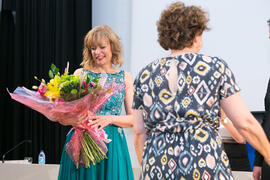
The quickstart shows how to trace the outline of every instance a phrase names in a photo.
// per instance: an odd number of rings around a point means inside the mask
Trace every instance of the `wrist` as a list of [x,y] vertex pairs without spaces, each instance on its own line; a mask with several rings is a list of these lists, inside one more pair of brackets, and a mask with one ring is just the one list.
[[269,157],[265,157],[267,158],[264,158],[264,160],[268,165],[269,167],[270,165],[270,158]]
[[227,117],[225,117],[225,118],[221,120],[221,123],[225,125],[226,124],[229,122],[229,118]]
[[264,157],[264,161],[270,166],[270,153],[269,148],[270,150],[270,145],[269,143],[267,150],[267,151],[263,157]]
[[110,121],[110,125],[113,125],[114,121],[114,116],[111,116]]

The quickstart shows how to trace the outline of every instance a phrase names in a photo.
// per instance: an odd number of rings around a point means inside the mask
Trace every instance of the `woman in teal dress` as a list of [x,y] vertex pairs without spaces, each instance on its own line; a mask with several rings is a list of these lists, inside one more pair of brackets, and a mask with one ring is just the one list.
[[[105,159],[95,165],[91,165],[89,169],[82,166],[78,169],[76,169],[75,165],[66,152],[64,147],[62,154],[58,179],[61,180],[82,180],[86,179],[97,180],[130,180],[134,179],[131,163],[125,136],[123,128],[133,127],[132,98],[133,98],[132,79],[131,74],[118,69],[114,67],[122,64],[122,49],[119,38],[110,27],[104,25],[102,26],[97,26],[88,32],[84,40],[83,62],[80,64],[84,67],[76,70],[74,74],[88,73],[91,77],[99,77],[103,73],[107,74],[107,78],[105,84],[113,81],[118,84],[124,84],[125,88],[115,94],[105,102],[97,115],[93,116],[83,115],[79,118],[69,119],[63,119],[58,122],[64,125],[71,125],[75,127],[81,127],[81,125],[86,120],[88,120],[90,125],[99,129],[103,128],[108,135],[108,138],[112,140],[110,143],[106,144],[108,149],[107,155],[108,159]],[[74,132],[74,130],[67,134],[66,143],[69,142]],[[126,115],[120,115],[123,101],[125,106]]]

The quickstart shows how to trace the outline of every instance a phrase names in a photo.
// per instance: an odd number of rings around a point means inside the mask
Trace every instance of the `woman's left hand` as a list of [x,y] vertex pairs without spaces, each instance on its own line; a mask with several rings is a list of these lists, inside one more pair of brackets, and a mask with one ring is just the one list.
[[92,127],[94,128],[98,128],[98,130],[102,129],[107,126],[113,123],[115,116],[111,115],[92,115],[87,118],[89,118],[88,121],[87,125]]

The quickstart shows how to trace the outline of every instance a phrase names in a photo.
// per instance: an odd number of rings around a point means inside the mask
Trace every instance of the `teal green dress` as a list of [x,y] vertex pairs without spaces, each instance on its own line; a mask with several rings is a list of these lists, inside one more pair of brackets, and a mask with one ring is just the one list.
[[[81,167],[78,169],[76,169],[75,165],[66,152],[64,147],[62,153],[59,171],[58,180],[87,180],[85,179],[94,180],[133,180],[134,178],[129,153],[125,136],[123,128],[114,125],[110,125],[104,128],[104,129],[112,141],[107,144],[108,151],[107,154],[108,159],[104,159],[93,167],[92,163],[90,168]],[[113,96],[107,101],[105,103],[98,114],[103,115],[121,115],[122,104],[124,100],[125,93],[124,89]],[[124,71],[120,71],[119,73],[113,74],[107,73],[107,82],[114,81],[117,83],[124,83]],[[74,129],[67,135],[65,144],[69,142],[74,132]],[[100,76],[100,74],[87,71],[91,76],[95,77]]]

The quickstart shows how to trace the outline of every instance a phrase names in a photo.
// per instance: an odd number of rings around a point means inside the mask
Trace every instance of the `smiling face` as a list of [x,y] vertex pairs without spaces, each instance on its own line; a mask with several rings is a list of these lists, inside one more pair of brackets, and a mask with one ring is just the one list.
[[86,35],[84,39],[83,60],[81,64],[84,68],[89,69],[93,69],[98,67],[96,66],[103,66],[100,68],[104,68],[104,66],[117,66],[121,66],[123,62],[122,51],[122,47],[120,41],[120,39],[114,32],[111,28],[105,25],[100,25],[102,26],[97,26],[90,30]]
[[111,65],[112,63],[112,52],[110,43],[108,39],[108,38],[105,37],[100,40],[92,45],[91,48],[91,52],[94,62],[94,64],[98,66]]

